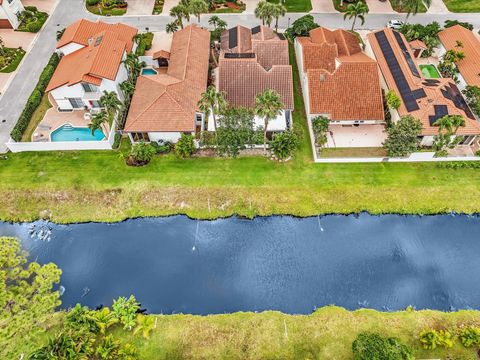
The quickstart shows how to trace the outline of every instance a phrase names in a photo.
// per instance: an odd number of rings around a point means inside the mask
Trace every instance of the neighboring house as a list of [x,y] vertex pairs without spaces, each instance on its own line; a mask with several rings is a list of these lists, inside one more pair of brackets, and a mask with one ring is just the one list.
[[[219,65],[216,71],[216,81],[217,89],[225,93],[228,104],[232,106],[254,109],[256,96],[268,89],[275,90],[281,97],[284,108],[281,114],[269,122],[267,129],[267,136],[271,137],[272,133],[284,131],[290,128],[292,119],[291,114],[294,108],[292,68],[289,61],[288,41],[282,36],[277,34],[270,28],[263,26],[258,26],[251,29],[240,25],[222,32],[221,37]],[[254,121],[255,127],[263,127],[264,119],[255,116]],[[208,121],[208,130],[213,131],[214,127],[213,121]]]
[[464,53],[465,58],[457,62],[457,67],[459,71],[458,78],[458,87],[462,90],[468,85],[480,87],[480,42],[476,35],[471,31],[459,25],[457,25],[444,29],[438,34],[441,42],[439,55],[445,55],[446,51],[454,49]]
[[153,74],[139,76],[131,103],[124,130],[129,136],[132,142],[166,140],[175,142],[181,137],[182,133],[193,134],[204,126],[204,114],[200,112],[197,104],[207,87],[210,47],[210,32],[195,25],[190,25],[174,33],[169,54],[165,53],[156,59],[162,59],[162,65],[169,65],[166,67],[154,68]]
[[318,116],[323,116],[330,119],[330,123],[327,146],[350,147],[381,146],[384,137],[384,111],[382,93],[378,72],[378,67],[375,61],[363,52],[355,35],[347,31],[339,29],[332,31],[325,28],[318,28],[311,30],[308,37],[296,37],[295,46],[297,60],[307,114],[309,121]]
[[438,127],[433,125],[438,119],[446,115],[460,115],[465,118],[466,126],[459,128],[457,134],[464,137],[459,145],[469,145],[474,143],[476,136],[480,134],[480,127],[455,83],[452,79],[427,79],[423,77],[412,52],[403,34],[391,29],[385,29],[368,34],[367,51],[371,52],[377,59],[382,75],[382,84],[385,90],[392,89],[401,99],[400,109],[391,111],[393,121],[398,120],[400,116],[411,115],[423,123],[422,138],[422,145],[431,146],[438,131]]
[[96,109],[102,107],[99,100],[104,91],[112,91],[118,94],[119,99],[123,99],[123,95],[118,85],[128,78],[127,70],[122,62],[128,53],[135,50],[136,45],[133,39],[137,33],[137,29],[120,23],[114,24],[109,24],[101,22],[93,22],[82,19],[68,26],[57,45],[57,51],[62,57],[56,70],[46,90],[59,111],[70,111],[80,109]]
[[0,29],[16,29],[20,23],[19,18],[20,14],[24,11],[24,6],[20,0],[0,0]]

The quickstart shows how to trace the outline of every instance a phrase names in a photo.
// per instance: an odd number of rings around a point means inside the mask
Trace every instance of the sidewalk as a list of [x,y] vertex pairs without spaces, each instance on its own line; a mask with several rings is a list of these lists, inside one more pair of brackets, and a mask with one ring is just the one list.
[[389,0],[384,1],[376,0],[366,0],[369,9],[369,13],[384,13],[382,14],[388,13],[397,14],[397,12],[393,10],[393,9]]
[[311,13],[339,13],[335,8],[332,0],[311,0],[312,8]]
[[432,0],[431,6],[430,7],[427,11],[428,14],[445,14],[450,13],[450,12],[447,7],[443,1],[444,0]]

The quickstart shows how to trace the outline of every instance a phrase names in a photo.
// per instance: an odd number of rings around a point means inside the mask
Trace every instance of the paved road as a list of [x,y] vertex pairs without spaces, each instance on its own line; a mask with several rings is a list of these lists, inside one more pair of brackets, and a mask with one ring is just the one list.
[[[0,99],[0,153],[7,151],[5,144],[9,139],[9,135],[38,79],[41,72],[55,48],[56,38],[56,31],[62,29],[69,24],[83,17],[93,20],[101,18],[86,11],[81,0],[61,0],[49,19],[44,29],[40,32],[36,41],[10,85]],[[121,21],[137,28],[141,31],[161,31],[165,29],[165,25],[172,20],[168,16],[158,15],[156,16],[131,16],[103,18],[106,22],[116,22]],[[456,19],[472,23],[476,28],[480,27],[480,16],[476,14],[421,14],[411,17],[409,21],[425,24],[435,20],[442,23],[447,19]],[[343,14],[322,14],[312,14],[320,25],[333,28],[350,28],[350,21],[343,21]],[[251,14],[223,14],[219,15],[230,25],[239,24],[251,27],[258,25],[258,20]],[[359,29],[375,29],[382,28],[390,18],[400,18],[404,16],[388,14],[371,14],[366,17],[366,23]],[[290,23],[306,14],[290,13],[279,21],[279,28],[287,28]],[[208,14],[201,17],[201,25],[207,26]]]

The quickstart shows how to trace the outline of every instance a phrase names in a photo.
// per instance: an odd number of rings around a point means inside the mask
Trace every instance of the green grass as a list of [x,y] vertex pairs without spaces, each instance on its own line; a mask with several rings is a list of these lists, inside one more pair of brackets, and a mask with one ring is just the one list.
[[447,7],[451,12],[465,13],[480,12],[480,0],[443,0]]
[[[349,4],[353,4],[356,2],[351,2],[343,1],[343,5],[342,2],[342,0],[332,0],[334,5],[335,9],[340,12],[345,12]],[[357,19],[357,24],[360,24],[359,19]],[[352,18],[351,21],[353,21]],[[364,2],[366,3],[365,0]],[[367,7],[368,9],[368,4]]]
[[[312,10],[311,0],[285,0],[283,3],[287,10],[287,12],[308,12]],[[269,2],[274,3],[278,3],[281,1],[279,0],[267,0]]]
[[[390,0],[391,5],[393,10],[398,12],[401,13],[406,13],[407,11],[403,8],[401,0]],[[418,13],[425,13],[427,10],[427,8],[422,4],[419,9]]]
[[31,142],[32,135],[35,130],[44,117],[47,110],[52,107],[51,103],[48,99],[48,95],[46,92],[43,96],[40,104],[34,112],[28,126],[23,135],[21,141],[26,142]]
[[3,48],[6,52],[8,57],[11,57],[11,61],[5,67],[0,70],[0,73],[10,73],[16,70],[18,66],[23,58],[26,52],[23,49],[19,48]]
[[385,149],[380,147],[365,147],[363,148],[326,148],[322,149],[320,153],[320,157],[324,158],[345,157],[386,157],[387,153]]
[[[339,307],[328,306],[320,309],[310,315],[289,315],[271,311],[260,313],[240,313],[204,316],[182,315],[158,315],[156,325],[148,339],[123,330],[118,325],[112,331],[122,343],[133,343],[138,350],[139,359],[153,360],[172,359],[284,359],[349,360],[353,359],[351,344],[359,333],[364,331],[377,332],[385,336],[398,338],[412,348],[416,359],[442,359],[477,360],[475,347],[466,350],[457,339],[452,349],[445,350],[442,346],[434,350],[426,350],[421,347],[417,335],[427,327],[454,329],[467,325],[478,325],[480,321],[480,312],[476,311],[443,312],[435,311],[406,311],[387,313],[364,309],[351,312]],[[28,352],[46,343],[46,334],[39,334],[35,341],[25,344],[20,336],[14,337],[7,346],[15,351],[17,360],[21,352]],[[57,313],[52,319],[52,324],[59,324],[65,313]]]
[[[8,160],[1,162],[0,171],[2,205],[0,209],[0,219],[16,221],[49,217],[56,222],[116,221],[131,217],[168,215],[181,213],[200,218],[212,218],[237,214],[252,217],[257,215],[288,214],[306,216],[324,213],[349,213],[353,212],[430,214],[454,211],[472,213],[480,211],[480,172],[475,169],[449,169],[430,163],[313,164],[296,62],[291,51],[291,62],[293,66],[295,101],[294,126],[299,127],[303,135],[300,148],[290,162],[280,163],[261,157],[244,157],[236,159],[211,158],[177,159],[174,155],[158,156],[148,165],[140,168],[128,167],[117,151],[85,151],[24,153],[10,154]],[[125,141],[119,152],[127,154],[129,145]]]
[[109,16],[121,16],[125,14],[127,10],[127,8],[120,8],[106,9],[104,8],[99,4],[91,6],[89,5],[86,6],[88,11],[89,11],[94,14],[98,15]]

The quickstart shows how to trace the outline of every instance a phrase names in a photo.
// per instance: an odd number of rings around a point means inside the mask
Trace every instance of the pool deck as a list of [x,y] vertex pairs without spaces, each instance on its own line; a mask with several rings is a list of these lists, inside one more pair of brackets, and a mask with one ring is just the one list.
[[[50,141],[50,134],[55,130],[65,124],[70,124],[75,127],[88,127],[90,120],[84,119],[85,110],[78,110],[70,112],[58,112],[55,107],[48,109],[43,119],[35,130],[32,136],[32,142],[45,142]],[[106,122],[102,127],[103,134],[109,134],[109,126]]]

